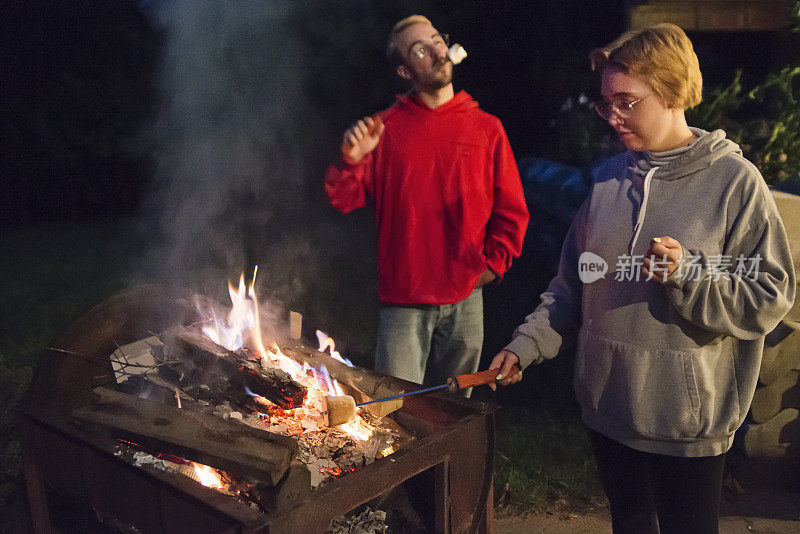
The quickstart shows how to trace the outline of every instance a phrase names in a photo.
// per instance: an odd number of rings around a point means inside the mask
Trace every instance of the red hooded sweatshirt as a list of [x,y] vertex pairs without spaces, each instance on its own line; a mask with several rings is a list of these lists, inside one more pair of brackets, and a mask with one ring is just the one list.
[[331,165],[326,173],[325,188],[332,206],[345,213],[365,205],[368,196],[375,201],[378,236],[379,300],[387,304],[452,304],[467,298],[487,267],[501,278],[521,251],[528,215],[517,167],[501,122],[495,117],[478,109],[478,103],[462,90],[444,104],[432,110],[414,96],[398,95],[394,106],[380,113],[386,128],[375,150],[354,164],[344,161]]

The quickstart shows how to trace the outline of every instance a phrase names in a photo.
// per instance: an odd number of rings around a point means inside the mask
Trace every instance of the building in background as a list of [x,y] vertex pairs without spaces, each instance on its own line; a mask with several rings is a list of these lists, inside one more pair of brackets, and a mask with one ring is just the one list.
[[784,65],[796,56],[796,41],[788,31],[791,24],[791,10],[794,0],[652,0],[648,1],[630,0],[626,12],[629,26],[634,29],[662,22],[674,23],[685,30],[693,42],[701,64],[705,85],[711,87],[729,83],[735,70],[741,68],[744,72],[744,82],[759,83],[766,73],[773,69]]

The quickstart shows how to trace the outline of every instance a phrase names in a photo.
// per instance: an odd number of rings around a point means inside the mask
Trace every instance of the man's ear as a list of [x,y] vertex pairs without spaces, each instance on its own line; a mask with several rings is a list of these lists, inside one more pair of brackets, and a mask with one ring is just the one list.
[[403,65],[399,65],[398,67],[397,65],[396,71],[397,75],[406,80],[410,80],[411,78],[411,73],[407,67]]

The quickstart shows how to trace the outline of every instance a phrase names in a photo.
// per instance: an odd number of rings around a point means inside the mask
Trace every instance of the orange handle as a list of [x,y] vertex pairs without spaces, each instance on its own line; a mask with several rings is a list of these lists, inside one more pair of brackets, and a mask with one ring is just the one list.
[[[448,381],[451,390],[455,391],[472,387],[494,383],[501,369],[487,369],[487,370],[470,374],[459,375],[453,378]],[[512,367],[511,375],[521,371],[519,366],[516,365]]]

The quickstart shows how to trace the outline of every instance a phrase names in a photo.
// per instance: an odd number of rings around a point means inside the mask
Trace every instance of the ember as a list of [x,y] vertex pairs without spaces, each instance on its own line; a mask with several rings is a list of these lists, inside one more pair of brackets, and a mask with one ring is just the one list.
[[[302,407],[291,410],[281,410],[272,406],[269,399],[256,395],[248,389],[246,393],[254,398],[257,403],[266,406],[268,410],[254,410],[259,418],[258,423],[269,425],[271,431],[297,436],[304,431],[315,431],[325,427],[325,410],[324,399],[326,395],[344,395],[343,389],[324,366],[318,369],[297,361],[285,355],[274,342],[267,348],[263,340],[258,300],[254,288],[257,266],[250,284],[246,286],[243,272],[237,289],[228,283],[232,306],[223,322],[219,310],[205,310],[211,321],[202,330],[210,339],[233,351],[244,348],[261,357],[262,367],[279,369],[289,374],[293,380],[307,388],[307,394]],[[360,416],[356,421],[340,427],[357,441],[368,441],[375,428]],[[321,352],[330,349],[331,356],[351,367],[351,362],[336,352],[334,340],[322,332],[317,331]]]
[[[222,310],[202,296],[168,292],[156,286],[143,286],[114,294],[68,326],[43,354],[24,410],[26,479],[34,523],[49,526],[48,499],[51,490],[70,498],[71,506],[87,506],[102,521],[145,532],[324,532],[336,516],[406,485],[420,497],[426,531],[473,531],[484,518],[493,451],[493,406],[437,394],[412,400],[383,420],[362,413],[363,421],[373,427],[369,440],[358,440],[341,428],[305,429],[302,423],[309,421],[308,411],[305,398],[297,409],[286,409],[273,402],[267,387],[308,389],[284,370],[262,367],[262,356],[272,359],[279,357],[258,352],[245,334],[242,347],[233,352],[217,345],[199,329],[213,322],[213,314],[197,314],[196,301],[207,311]],[[413,384],[342,363],[303,344],[295,338],[280,339],[280,350],[314,381],[330,390],[322,369],[324,365],[342,389],[359,403],[408,391]],[[227,490],[209,489],[189,477],[196,476],[188,460],[215,468]],[[181,324],[199,334],[189,338],[203,346],[172,352],[175,343],[162,343]],[[238,377],[240,365],[259,370],[259,383],[253,388]],[[287,424],[283,435],[269,429],[281,417]],[[338,480],[322,483],[334,476],[319,469],[341,470]],[[299,425],[300,436],[288,436],[290,424]],[[244,386],[269,402],[258,403]],[[403,453],[376,461],[392,449]],[[119,448],[133,451],[115,459]],[[167,471],[157,468],[179,458]],[[215,316],[224,323],[228,309]],[[273,346],[264,329],[264,345]],[[172,468],[192,470],[185,475]],[[175,388],[182,403],[178,409]]]
[[338,476],[341,475],[342,471],[339,467],[333,468],[320,467],[320,472],[326,473],[330,474],[334,476]]
[[[120,389],[190,411],[210,414],[223,419],[239,421],[251,427],[296,439],[298,447],[297,457],[311,473],[310,486],[315,488],[326,479],[353,472],[360,466],[370,464],[393,446],[399,434],[396,425],[388,427],[369,412],[335,428],[327,427],[326,396],[355,393],[344,388],[330,373],[325,365],[314,366],[286,355],[275,342],[264,342],[259,305],[252,280],[248,287],[242,274],[237,288],[228,283],[231,307],[226,311],[210,302],[196,298],[195,305],[205,320],[195,327],[171,328],[159,336],[121,347],[112,355]],[[185,460],[175,455],[156,452],[152,462],[166,462],[177,466],[176,470],[208,487],[228,493],[229,484],[222,481],[231,477],[210,466]],[[353,364],[336,351],[333,339],[317,330],[321,351],[328,350],[333,358],[351,368]],[[82,413],[86,422],[108,421],[108,414]],[[154,443],[168,443],[169,439],[162,436]],[[241,482],[240,487],[250,487],[253,483]],[[146,428],[139,427],[138,432],[150,433]],[[160,430],[167,429],[165,418]]]

